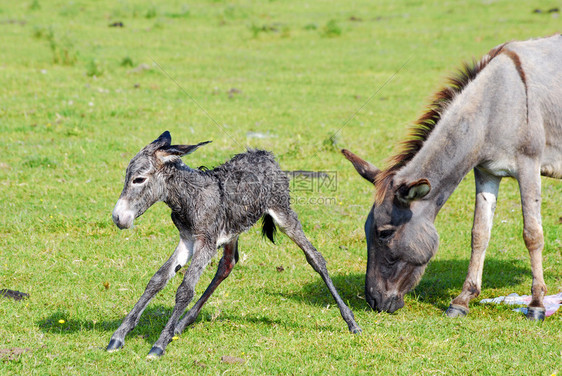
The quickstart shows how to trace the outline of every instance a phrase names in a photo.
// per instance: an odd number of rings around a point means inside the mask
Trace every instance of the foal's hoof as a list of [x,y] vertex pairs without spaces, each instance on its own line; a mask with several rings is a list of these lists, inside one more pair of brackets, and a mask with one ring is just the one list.
[[463,306],[455,304],[451,304],[445,313],[447,317],[453,318],[460,317],[464,317],[468,314],[469,310],[469,309]]
[[362,333],[362,329],[360,327],[356,326],[354,328],[350,328],[350,332],[353,334],[360,334]]
[[106,349],[106,351],[110,352],[114,352],[120,350],[123,346],[123,342],[120,341],[115,339],[111,339]]
[[535,321],[544,321],[545,317],[545,308],[537,307],[528,307],[527,314],[526,312],[526,317],[528,320]]
[[147,358],[151,359],[155,359],[160,357],[164,354],[164,350],[156,346],[154,346],[150,351],[147,356]]

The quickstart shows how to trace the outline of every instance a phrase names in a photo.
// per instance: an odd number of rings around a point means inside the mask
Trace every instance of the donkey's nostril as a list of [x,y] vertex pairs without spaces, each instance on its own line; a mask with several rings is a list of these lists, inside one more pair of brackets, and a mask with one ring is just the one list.
[[366,300],[368,304],[372,309],[376,309],[376,302],[374,298],[370,295],[367,295],[366,298]]
[[113,221],[118,228],[121,229],[131,228],[134,220],[134,216],[132,212],[124,211],[125,212],[120,212],[116,210],[112,213],[112,217]]
[[120,219],[118,214],[113,214],[112,217],[114,223],[117,227],[122,228],[120,223]]
[[112,213],[112,217],[115,224],[121,229],[130,228],[135,217],[133,212],[130,210],[128,200],[124,199],[119,199]]
[[396,295],[392,295],[387,297],[382,301],[378,304],[378,310],[387,312],[392,313],[401,308],[404,306],[404,302],[402,298]]
[[120,217],[119,214],[114,213],[113,215],[112,213],[112,218],[114,223],[119,229],[123,229],[127,227],[126,224],[122,223],[123,218]]

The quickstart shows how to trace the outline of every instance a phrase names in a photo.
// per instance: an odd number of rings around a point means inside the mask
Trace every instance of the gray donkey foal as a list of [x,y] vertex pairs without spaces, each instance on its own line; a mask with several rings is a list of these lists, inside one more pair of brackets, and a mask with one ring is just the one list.
[[[260,150],[251,150],[241,154],[215,169],[206,171],[189,168],[181,161],[181,156],[189,154],[208,142],[191,145],[171,145],[170,132],[164,132],[159,138],[141,150],[131,161],[126,172],[124,188],[112,214],[114,223],[121,229],[130,228],[135,220],[157,201],[164,201],[172,210],[171,217],[180,234],[180,241],[175,251],[150,280],[142,296],[111,338],[106,351],[115,351],[123,346],[125,337],[137,324],[142,313],[153,296],[158,293],[175,274],[192,259],[176,295],[176,303],[169,320],[147,356],[154,357],[163,355],[165,348],[175,335],[179,334],[196,319],[203,305],[222,281],[228,276],[238,259],[238,236],[263,217],[263,233],[272,241],[277,225],[303,250],[310,265],[320,274],[337,303],[342,316],[353,334],[361,331],[351,311],[339,296],[328,274],[325,260],[307,239],[295,212],[290,207],[289,185],[288,178],[275,161],[271,153]],[[194,295],[194,289],[204,269],[221,246],[225,248],[215,276],[199,300],[185,315],[181,317]]]

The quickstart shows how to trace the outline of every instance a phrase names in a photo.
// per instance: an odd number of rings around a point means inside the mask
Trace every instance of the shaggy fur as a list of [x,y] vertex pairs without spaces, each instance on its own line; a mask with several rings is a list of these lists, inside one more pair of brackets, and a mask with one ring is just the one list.
[[[339,296],[327,272],[325,260],[306,238],[296,214],[290,207],[289,180],[286,174],[282,171],[271,153],[261,150],[251,150],[233,157],[230,161],[213,169],[192,169],[183,163],[181,156],[191,153],[206,142],[195,145],[171,145],[171,135],[166,131],[159,138],[139,152],[131,161],[127,169],[124,188],[113,212],[113,219],[118,228],[130,228],[135,219],[157,201],[164,201],[172,209],[172,219],[180,234],[180,241],[174,253],[151,279],[144,293],[112,337],[106,350],[115,351],[123,346],[125,337],[136,325],[147,304],[181,268],[191,261],[176,295],[176,303],[171,316],[160,337],[151,350],[148,356],[161,356],[174,335],[180,334],[187,326],[194,322],[204,304],[218,286],[229,274],[238,260],[238,236],[263,218],[263,234],[273,242],[277,225],[303,250],[310,265],[321,275],[338,306],[341,314],[352,333],[360,332],[351,311]],[[220,247],[224,247],[224,253],[212,282],[194,306],[182,317],[194,294],[194,289],[202,272]]]

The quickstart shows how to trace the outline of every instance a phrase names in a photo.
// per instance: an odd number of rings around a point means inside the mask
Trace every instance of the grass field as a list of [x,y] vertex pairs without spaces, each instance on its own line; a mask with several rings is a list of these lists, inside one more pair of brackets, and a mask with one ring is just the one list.
[[[543,375],[562,374],[562,312],[537,325],[505,306],[483,306],[474,301],[468,318],[453,321],[442,314],[462,286],[469,260],[474,188],[472,175],[467,176],[437,217],[441,246],[418,287],[406,296],[406,306],[392,315],[370,311],[363,294],[366,257],[363,224],[373,199],[372,187],[361,179],[338,151],[344,146],[380,166],[406,134],[407,127],[421,114],[430,96],[460,64],[507,40],[549,35],[561,30],[560,13],[547,11],[562,4],[558,1],[356,1],[352,2],[250,1],[167,2],[131,1],[63,1],[27,0],[0,3],[0,287],[29,292],[29,299],[19,302],[0,298],[0,374],[128,375],[221,374],[379,374],[421,375],[440,374]],[[327,259],[331,276],[364,333],[351,336],[323,282],[306,263],[301,251],[284,236],[274,245],[262,240],[257,226],[240,238],[241,262],[213,296],[194,325],[168,347],[165,357],[151,362],[144,358],[170,315],[180,277],[176,276],[148,307],[136,329],[127,338],[124,350],[110,355],[104,351],[110,337],[141,294],[150,277],[171,253],[179,240],[165,204],[155,205],[128,231],[118,231],[109,215],[121,191],[125,168],[135,152],[167,129],[177,143],[213,142],[183,160],[191,166],[216,166],[247,147],[273,150],[283,169],[324,171],[336,179],[326,186],[294,184],[292,195],[306,234]],[[522,224],[517,184],[507,179],[503,181],[484,273],[482,299],[511,293],[530,294],[531,281],[529,258],[521,236]],[[562,292],[562,182],[543,179],[544,270],[549,293]],[[204,274],[197,290],[201,293],[214,274],[218,257]],[[244,365],[220,362],[224,355],[244,358]],[[22,355],[6,355],[10,349],[25,349]]]

